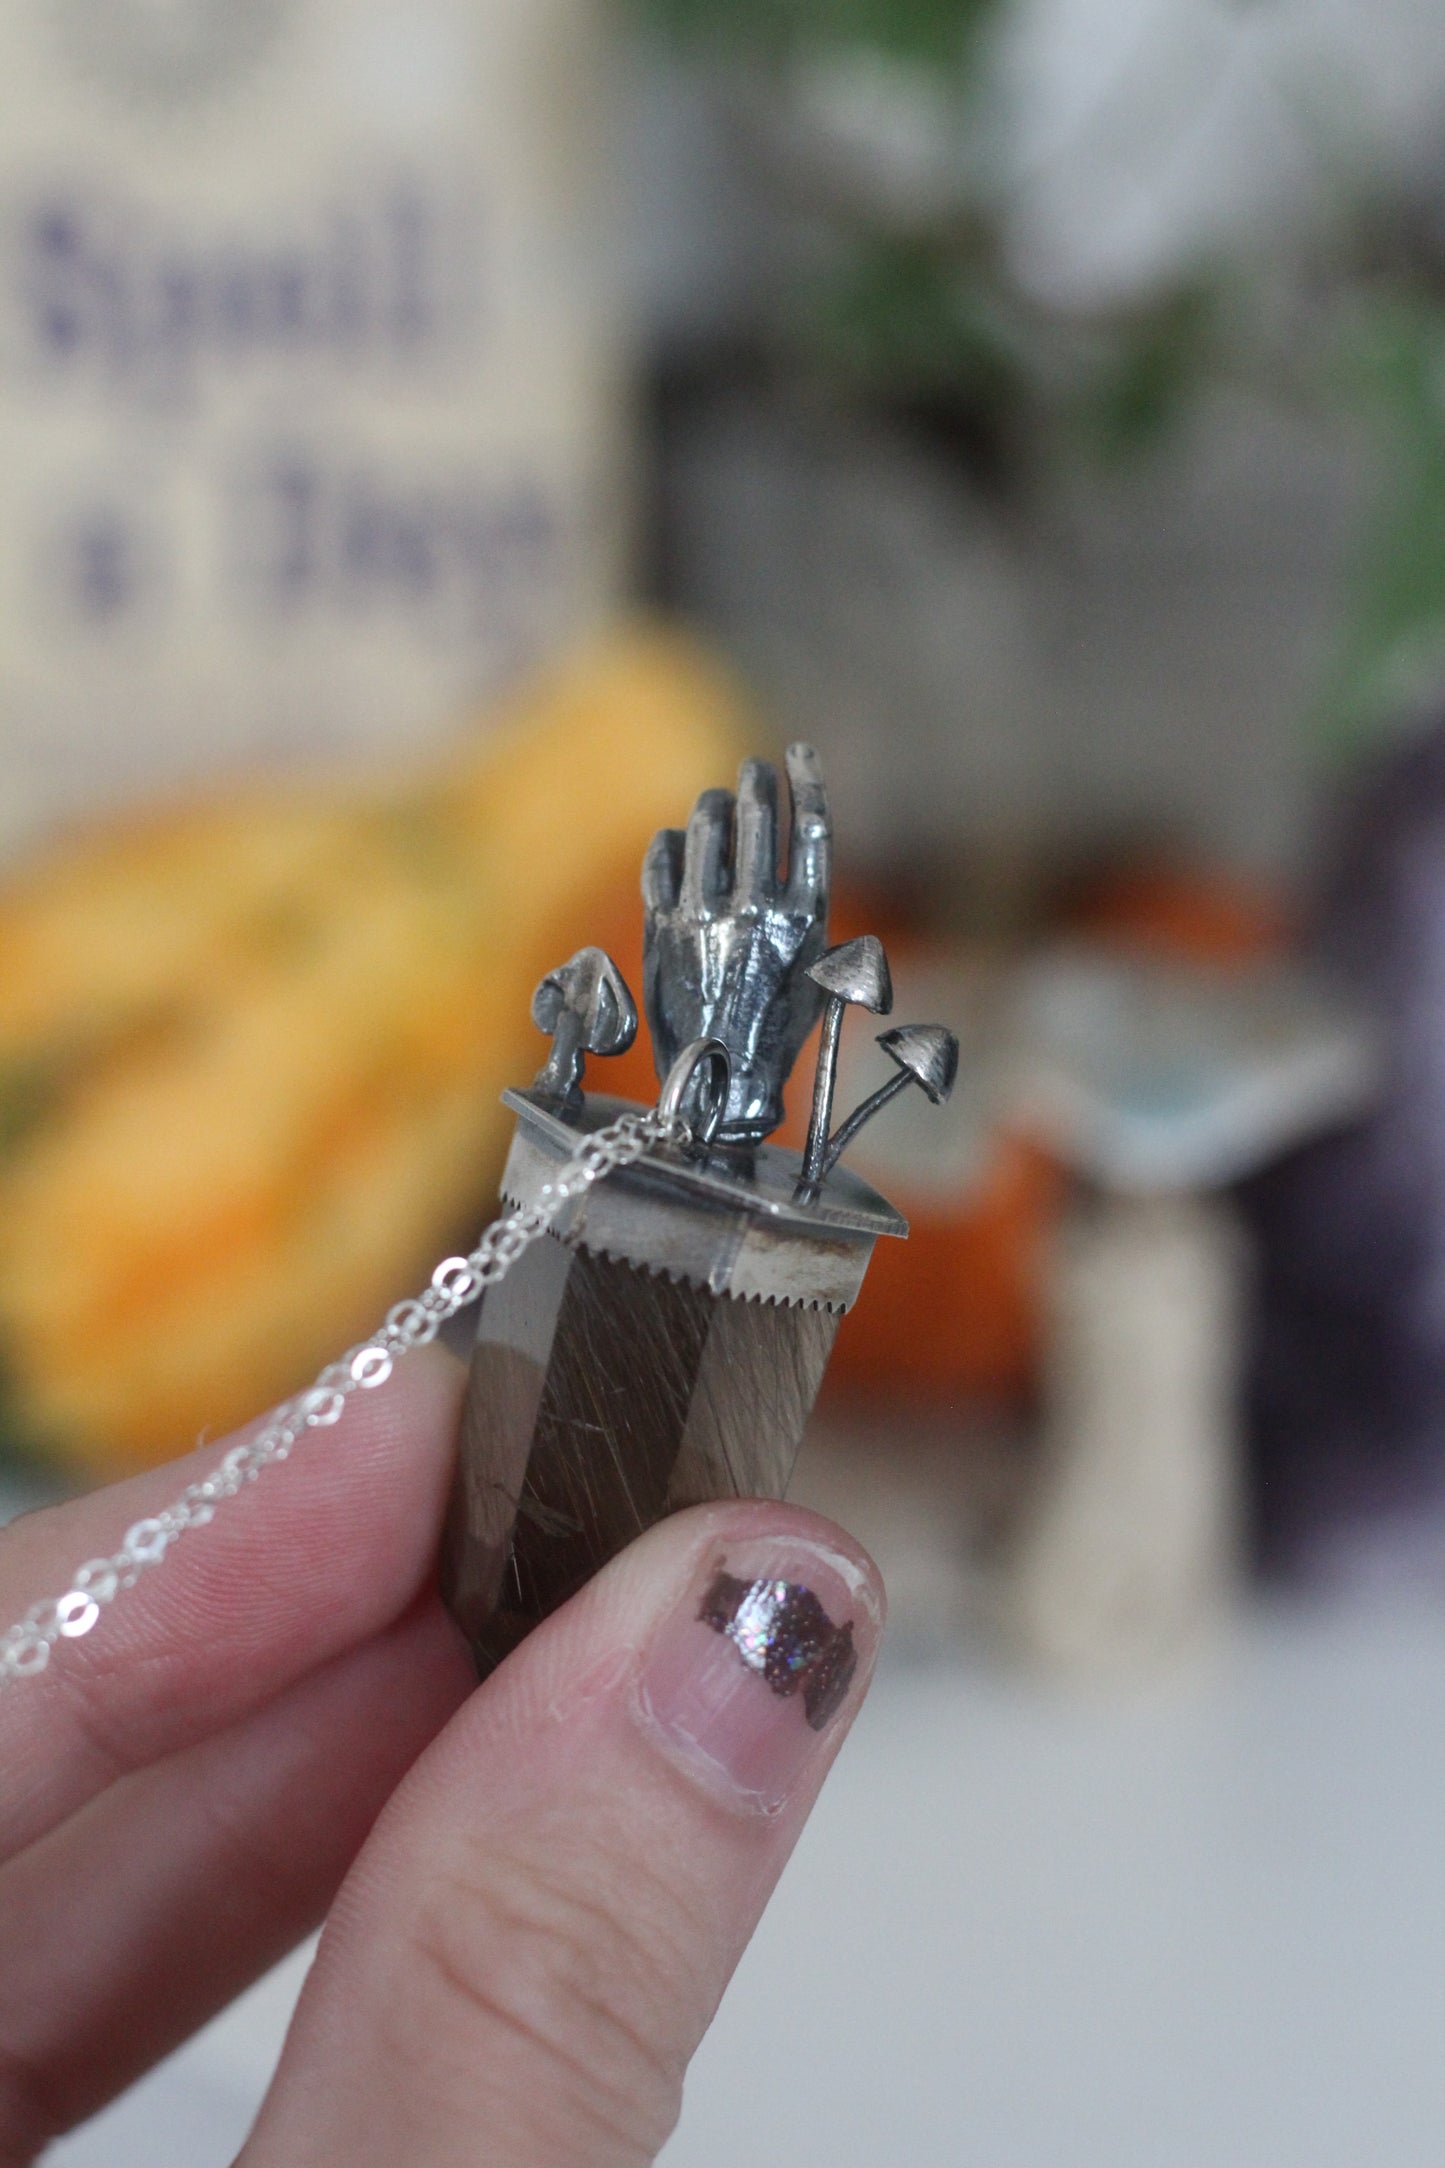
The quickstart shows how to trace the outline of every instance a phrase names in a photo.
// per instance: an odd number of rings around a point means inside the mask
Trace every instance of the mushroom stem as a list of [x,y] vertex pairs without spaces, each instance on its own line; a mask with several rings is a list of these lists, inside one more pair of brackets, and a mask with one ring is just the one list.
[[830,996],[825,1009],[816,1068],[813,1107],[804,1156],[804,1181],[810,1184],[820,1182],[825,1172],[829,1130],[835,1086],[842,1024],[846,1003],[841,996]]
[[583,1070],[587,1031],[586,1019],[574,1010],[564,1008],[557,1017],[552,1051],[535,1081],[535,1088],[564,1104],[580,1096],[580,1080]]
[[830,1173],[840,1157],[873,1115],[916,1080],[910,1071],[901,1069],[857,1106],[828,1141],[820,1172],[823,1177]]

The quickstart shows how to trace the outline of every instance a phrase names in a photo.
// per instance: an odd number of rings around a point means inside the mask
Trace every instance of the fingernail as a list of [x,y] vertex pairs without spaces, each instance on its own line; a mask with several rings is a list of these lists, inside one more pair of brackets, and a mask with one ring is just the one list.
[[821,1751],[823,1740],[862,1696],[881,1632],[881,1607],[875,1585],[860,1563],[822,1545],[793,1539],[753,1539],[709,1552],[680,1607],[655,1635],[639,1676],[638,1703],[644,1722],[674,1759],[731,1805],[775,1813]]

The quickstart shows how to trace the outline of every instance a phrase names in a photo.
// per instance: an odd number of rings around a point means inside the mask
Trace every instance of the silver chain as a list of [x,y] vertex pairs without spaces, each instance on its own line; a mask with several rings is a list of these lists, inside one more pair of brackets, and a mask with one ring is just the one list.
[[82,1638],[95,1628],[105,1607],[163,1559],[179,1536],[210,1523],[218,1507],[257,1479],[266,1467],[285,1460],[308,1430],[337,1423],[352,1392],[380,1387],[391,1375],[398,1355],[433,1341],[442,1325],[505,1275],[528,1247],[551,1229],[566,1206],[607,1175],[666,1145],[685,1145],[694,1134],[688,1121],[665,1100],[657,1109],[628,1113],[588,1136],[528,1208],[517,1207],[491,1224],[469,1255],[448,1257],[437,1266],[425,1291],[392,1307],[378,1332],[326,1367],[311,1387],[275,1410],[254,1437],[229,1449],[209,1476],[189,1485],[168,1508],[131,1526],[115,1554],[82,1564],[64,1595],[40,1602],[0,1636],[0,1689],[45,1670],[56,1642]]

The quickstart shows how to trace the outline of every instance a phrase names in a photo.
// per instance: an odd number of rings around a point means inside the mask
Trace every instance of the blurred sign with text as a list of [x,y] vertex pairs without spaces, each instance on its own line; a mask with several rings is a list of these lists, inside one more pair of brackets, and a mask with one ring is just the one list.
[[625,341],[611,222],[606,53],[595,0],[23,0],[0,21],[0,438],[7,484],[0,506],[0,848],[51,822],[233,767],[351,750],[392,756],[445,726],[604,614],[620,582]]

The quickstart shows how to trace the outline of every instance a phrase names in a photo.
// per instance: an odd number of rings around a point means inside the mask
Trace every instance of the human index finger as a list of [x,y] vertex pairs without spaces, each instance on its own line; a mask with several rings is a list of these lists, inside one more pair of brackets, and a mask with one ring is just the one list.
[[[440,1348],[408,1354],[382,1389],[348,1405],[336,1425],[308,1432],[308,1442],[176,1547],[163,1565],[118,1599],[103,1631],[65,1645],[66,1660],[0,1691],[0,1862],[24,1847],[123,1775],[182,1750],[246,1717],[306,1673],[387,1627],[411,1603],[431,1572],[448,1486],[464,1367]],[[120,1527],[161,1508],[188,1476],[209,1474],[225,1442],[181,1461],[13,1524],[0,1543],[0,1616],[22,1611],[27,1597],[64,1584],[81,1560],[113,1550]]]

